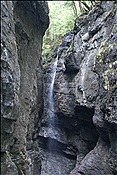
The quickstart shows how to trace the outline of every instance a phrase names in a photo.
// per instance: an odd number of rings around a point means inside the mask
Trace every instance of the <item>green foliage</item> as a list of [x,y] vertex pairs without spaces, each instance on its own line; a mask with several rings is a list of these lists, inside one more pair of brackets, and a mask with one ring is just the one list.
[[52,56],[53,52],[55,49],[60,43],[65,33],[66,33],[73,29],[75,18],[81,14],[81,13],[78,1],[48,1],[49,9],[49,13],[50,23],[49,27],[46,32],[43,40],[42,57],[44,64],[48,64],[47,63],[52,61],[53,57]]
[[74,24],[75,16],[72,7],[72,1],[48,1],[49,9],[49,13],[50,23],[49,27],[46,32],[44,37],[43,44],[42,57],[44,62],[47,62],[52,60],[52,54],[55,49],[60,43],[64,34],[71,30],[73,28]]

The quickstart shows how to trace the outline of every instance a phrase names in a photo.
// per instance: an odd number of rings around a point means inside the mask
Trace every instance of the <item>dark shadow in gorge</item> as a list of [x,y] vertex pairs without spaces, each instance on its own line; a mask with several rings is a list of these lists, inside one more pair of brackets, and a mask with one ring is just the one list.
[[[76,159],[77,148],[71,145],[69,145],[59,142],[55,139],[48,137],[47,138],[40,136],[38,136],[39,146],[40,147],[44,149],[46,149],[50,152],[54,153],[55,154],[61,154],[67,158],[74,160]],[[48,144],[50,141],[51,139],[51,149],[48,148]]]
[[[56,113],[55,117],[54,126],[56,130],[58,130],[63,133],[67,139],[68,140],[60,141],[56,136],[56,139],[52,138],[48,136],[45,137],[45,136],[38,135],[38,143],[39,147],[44,149],[48,151],[48,152],[52,152],[54,154],[59,154],[69,159],[73,160],[77,160],[77,157],[80,155],[84,156],[82,158],[95,147],[96,144],[98,139],[98,133],[92,121],[92,118],[94,114],[94,109],[92,108],[88,108],[84,106],[77,106],[75,109],[75,115],[70,117],[65,115],[61,113]],[[41,127],[45,128],[49,128],[49,125],[47,120],[45,119],[41,125]],[[51,148],[48,147],[49,141],[51,144]],[[52,125],[52,120],[51,123]]]

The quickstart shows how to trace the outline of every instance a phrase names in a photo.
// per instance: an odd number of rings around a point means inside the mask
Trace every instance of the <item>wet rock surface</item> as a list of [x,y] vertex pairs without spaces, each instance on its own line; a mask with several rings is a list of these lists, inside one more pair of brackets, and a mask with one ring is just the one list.
[[[56,148],[58,156],[61,156],[61,163],[59,165],[63,164],[62,159],[67,156],[63,152],[65,147],[63,145],[67,145],[66,153],[70,161],[70,155],[72,155],[75,147],[75,152],[74,163],[72,160],[71,162],[73,169],[68,167],[68,170],[63,173],[58,171],[56,164],[52,162],[44,165],[48,168],[50,164],[55,168],[55,172],[50,174],[65,175],[69,174],[72,175],[113,175],[117,174],[117,113],[116,115],[117,108],[116,80],[117,48],[117,35],[116,37],[117,28],[116,24],[117,16],[116,3],[107,1],[109,2],[103,2],[99,5],[93,8],[89,13],[82,15],[76,19],[74,29],[65,35],[55,54],[55,60],[58,56],[58,60],[54,88],[54,99],[55,105],[54,126],[49,126],[47,116],[48,116],[47,105],[45,105],[44,110],[47,114],[43,116],[41,128],[39,135],[41,142],[40,147],[49,152],[49,148],[43,142],[47,143],[49,139],[52,139],[53,144],[59,146]],[[51,73],[51,66],[45,72],[45,95],[49,87],[49,77]],[[48,174],[48,169],[47,171],[42,168],[42,174]],[[65,164],[62,170],[69,164],[65,160]],[[47,100],[44,94],[46,104]],[[45,161],[49,161],[47,157]],[[57,162],[57,158],[53,160]],[[46,158],[48,153],[45,153]]]
[[76,19],[74,29],[65,35],[55,54],[53,62],[58,59],[54,84],[53,98],[54,102],[54,109],[49,107],[50,103],[48,96],[50,86],[53,75],[52,69],[52,65],[42,71],[41,60],[41,56],[42,38],[49,22],[48,17],[48,9],[46,1],[2,1],[2,43],[1,48],[2,76],[2,124],[1,171],[2,175],[84,175],[117,175],[117,93],[116,89],[117,85],[116,81],[117,63],[117,7],[115,1],[104,1],[99,5],[95,7],[89,12],[80,16]]
[[39,120],[41,117],[43,106],[42,88],[43,84],[42,77],[42,69],[40,60],[42,43],[42,38],[47,27],[49,23],[48,14],[48,10],[47,3],[43,1],[2,1],[1,4],[2,27],[1,46],[1,75],[2,81],[1,85],[2,89],[1,100],[1,113],[2,117],[1,121],[2,125],[2,133],[1,156],[1,174],[4,175],[35,174],[39,173],[40,161],[36,147],[34,142],[32,136],[38,129],[39,124]]

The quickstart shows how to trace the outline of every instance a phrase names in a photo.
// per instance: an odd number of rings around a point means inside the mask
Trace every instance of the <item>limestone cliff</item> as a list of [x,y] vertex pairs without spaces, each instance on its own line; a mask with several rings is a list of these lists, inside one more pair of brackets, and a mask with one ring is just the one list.
[[[102,1],[89,12],[80,16],[76,19],[74,29],[65,35],[55,54],[55,59],[58,58],[58,62],[57,67],[54,88],[55,111],[54,120],[54,128],[48,126],[48,118],[49,112],[47,109],[47,94],[52,72],[50,66],[45,72],[45,93],[44,97],[45,101],[43,120],[42,119],[41,129],[39,133],[39,141],[40,153],[43,157],[42,164],[41,175],[49,175],[53,174],[62,175],[113,175],[117,174],[117,90],[116,74],[117,70],[117,4],[113,1]],[[55,145],[52,152],[48,151],[47,143],[51,136],[51,142]]]
[[2,117],[1,121],[2,129],[1,161],[2,164],[1,169],[1,175],[11,175],[26,174],[30,175],[34,174],[37,175],[40,168],[40,162],[37,150],[36,149],[36,144],[34,143],[33,136],[37,131],[39,126],[39,122],[43,109],[43,101],[42,90],[43,86],[42,75],[41,56],[42,38],[47,27],[49,23],[47,2],[43,1],[2,1],[1,6],[2,14],[1,12],[2,22],[1,49],[1,67],[2,65],[1,74],[2,81],[1,86],[2,91],[1,100],[2,100],[1,107],[2,107],[1,111]]

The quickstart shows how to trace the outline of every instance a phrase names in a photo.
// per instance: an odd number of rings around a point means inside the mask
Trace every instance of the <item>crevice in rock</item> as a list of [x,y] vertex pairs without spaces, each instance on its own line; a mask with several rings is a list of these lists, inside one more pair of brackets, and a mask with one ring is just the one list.
[[103,25],[98,25],[100,26],[95,26],[97,27],[89,31],[89,37],[91,38],[100,31]]
[[[72,145],[67,145],[63,143],[56,140],[57,139],[48,138],[50,137],[45,138],[47,137],[38,136],[37,139],[38,137],[38,141],[39,147],[40,147],[49,151],[50,152],[54,153],[55,154],[59,153],[60,154],[70,159],[75,160],[76,160],[76,158],[77,148]],[[51,147],[48,147],[49,143],[51,143]]]
[[92,118],[94,114],[94,108],[88,108],[85,106],[80,105],[76,105],[75,108],[75,114],[80,120],[84,120],[87,121],[92,122]]
[[112,175],[117,175],[117,171],[112,173],[114,174]]
[[78,175],[85,175],[83,172],[79,171],[77,172],[81,174]]
[[57,50],[53,59],[57,56],[58,60],[54,90],[52,97],[55,104],[55,113],[53,108],[47,111],[50,100],[47,99],[48,90],[51,80],[51,66],[46,70],[42,71],[41,62],[42,38],[49,24],[48,15],[48,10],[46,1],[2,1],[3,21],[2,38],[2,99],[2,148],[1,152],[2,162],[2,175],[7,174],[18,175],[27,174],[31,175],[48,174],[72,175],[76,174],[83,175],[106,174],[113,175],[117,175],[117,142],[116,87],[116,40],[117,36],[116,25],[116,12],[117,8],[114,1],[107,1],[101,3],[84,16],[84,14],[77,18],[75,24],[74,30],[66,34]]

